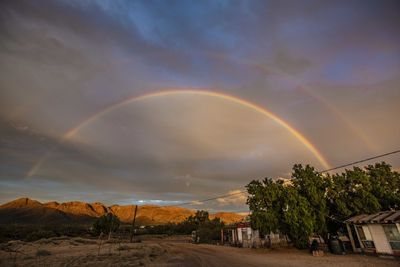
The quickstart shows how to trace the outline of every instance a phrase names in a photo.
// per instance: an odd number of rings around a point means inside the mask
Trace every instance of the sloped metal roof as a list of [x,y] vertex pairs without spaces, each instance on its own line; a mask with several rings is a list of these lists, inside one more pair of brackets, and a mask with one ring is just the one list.
[[363,224],[367,223],[371,224],[375,223],[379,224],[392,223],[400,223],[400,210],[397,210],[393,211],[386,211],[380,212],[373,214],[367,214],[357,215],[346,220],[346,222],[353,223],[358,223]]

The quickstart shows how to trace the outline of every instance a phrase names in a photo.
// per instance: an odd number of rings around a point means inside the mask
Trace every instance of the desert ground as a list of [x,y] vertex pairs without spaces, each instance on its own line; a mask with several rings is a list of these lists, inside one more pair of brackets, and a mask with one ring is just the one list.
[[294,266],[344,266],[348,267],[357,266],[400,266],[400,259],[387,259],[374,256],[350,255],[339,256],[330,254],[319,257],[313,257],[305,251],[301,251],[294,249],[276,249],[272,250],[262,249],[249,249],[224,246],[188,243],[187,239],[165,238],[167,239],[151,238],[139,243],[130,243],[113,239],[109,241],[101,241],[93,239],[61,237],[43,239],[33,242],[11,241],[1,245],[0,256],[0,266],[131,266],[260,266]]

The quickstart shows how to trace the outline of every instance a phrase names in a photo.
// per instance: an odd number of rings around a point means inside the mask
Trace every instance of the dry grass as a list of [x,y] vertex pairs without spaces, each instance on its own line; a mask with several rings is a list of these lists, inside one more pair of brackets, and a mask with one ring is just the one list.
[[98,267],[107,266],[225,266],[233,267],[242,266],[284,266],[303,267],[318,266],[371,267],[378,266],[387,267],[398,266],[399,261],[366,256],[355,255],[337,256],[328,253],[321,257],[313,257],[308,252],[291,249],[259,250],[210,245],[202,245],[188,244],[185,240],[161,239],[146,240],[142,243],[131,243],[116,239],[117,242],[111,242],[107,243],[100,239],[70,238],[58,238],[45,239],[34,242],[13,241],[3,244],[0,248],[0,266],[77,266],[94,266]]
[[[43,249],[39,249],[38,251],[37,249],[36,256],[50,256],[52,253],[50,251]],[[29,259],[29,256],[28,257]]]
[[109,242],[103,242],[106,240],[97,240],[81,238],[70,238],[62,237],[56,238],[42,239],[34,242],[12,241],[4,244],[0,250],[0,266],[85,266],[142,266],[152,262],[165,252],[157,244],[129,243],[116,239]]

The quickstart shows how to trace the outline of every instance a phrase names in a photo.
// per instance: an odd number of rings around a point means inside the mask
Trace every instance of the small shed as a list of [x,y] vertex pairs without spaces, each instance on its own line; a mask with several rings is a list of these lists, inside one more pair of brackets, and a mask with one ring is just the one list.
[[225,226],[221,231],[221,238],[222,244],[243,247],[259,247],[260,244],[259,231],[251,228],[250,222],[241,222],[231,225]]
[[360,252],[384,254],[400,256],[400,210],[394,211],[384,211],[373,214],[364,214],[355,216],[345,221],[353,249],[356,252]]

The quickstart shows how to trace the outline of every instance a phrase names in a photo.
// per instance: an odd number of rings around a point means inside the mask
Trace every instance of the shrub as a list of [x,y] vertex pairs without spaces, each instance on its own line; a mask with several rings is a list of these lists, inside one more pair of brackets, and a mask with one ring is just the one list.
[[119,229],[120,223],[118,217],[110,213],[107,213],[96,220],[93,225],[93,232],[97,235],[101,234],[99,233],[104,233],[104,234],[113,232]]

